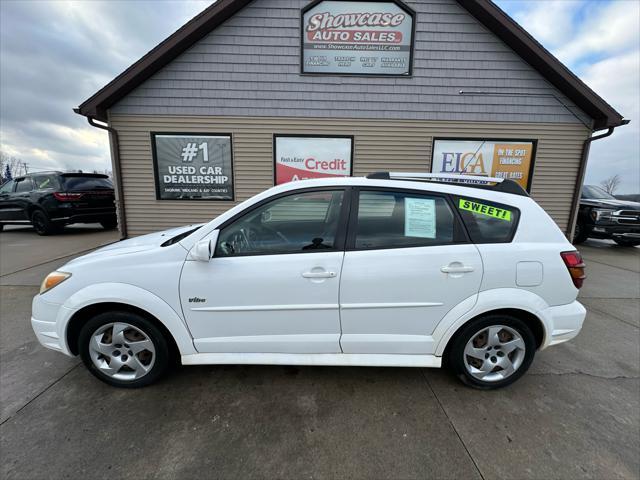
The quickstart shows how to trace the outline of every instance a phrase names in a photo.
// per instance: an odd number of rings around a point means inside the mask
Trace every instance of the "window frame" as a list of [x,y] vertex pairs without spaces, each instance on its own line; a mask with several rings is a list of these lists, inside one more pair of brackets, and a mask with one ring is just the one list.
[[[395,187],[360,186],[352,188],[350,204],[350,213],[348,221],[347,237],[346,242],[345,251],[361,251],[382,250],[416,248],[425,248],[441,246],[450,246],[473,243],[459,213],[454,204],[449,194],[418,189],[399,188]],[[359,207],[359,199],[361,191],[369,192],[374,191],[389,193],[400,193],[409,196],[413,195],[428,196],[443,198],[449,207],[453,215],[454,223],[454,240],[451,242],[440,242],[427,245],[405,245],[378,247],[356,247],[356,241]]]
[[[454,204],[454,209],[459,216],[463,226],[471,243],[478,245],[491,244],[507,244],[512,243],[518,230],[519,224],[522,214],[521,209],[512,205],[480,198],[454,194],[452,194],[451,199]],[[513,226],[507,241],[497,242],[499,241],[473,241],[470,229],[467,225],[462,214],[459,210],[458,203],[460,199],[478,203],[487,202],[491,204],[500,206],[496,208],[507,207],[502,209],[508,209],[516,213],[517,218],[514,222]]]
[[352,197],[350,193],[351,187],[334,187],[326,186],[324,187],[312,187],[286,191],[269,197],[246,208],[221,224],[215,229],[220,231],[236,222],[257,209],[273,201],[285,197],[307,193],[320,192],[332,192],[341,191],[343,196],[335,238],[334,247],[320,250],[305,250],[289,252],[279,252],[267,253],[261,252],[232,255],[219,255],[220,235],[217,239],[212,258],[222,258],[227,259],[257,256],[292,255],[299,254],[328,253],[344,251],[347,233],[347,222],[350,209],[350,203]]

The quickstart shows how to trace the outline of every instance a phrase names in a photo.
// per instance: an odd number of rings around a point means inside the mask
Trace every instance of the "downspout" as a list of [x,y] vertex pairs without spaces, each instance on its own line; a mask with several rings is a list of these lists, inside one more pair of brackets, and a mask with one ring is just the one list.
[[119,138],[116,129],[104,124],[97,123],[93,117],[87,116],[88,123],[92,126],[98,128],[108,131],[114,171],[115,180],[116,206],[118,213],[120,231],[122,240],[127,238],[127,227],[122,180],[119,147]]
[[[591,143],[597,140],[608,137],[613,133],[616,127],[610,127],[605,133],[587,138],[583,144],[580,166],[577,177],[571,209],[571,215],[569,223],[568,237],[569,241],[572,241],[576,223],[583,183],[586,172],[587,164]],[[619,126],[627,125],[631,120],[622,120],[621,125]]]

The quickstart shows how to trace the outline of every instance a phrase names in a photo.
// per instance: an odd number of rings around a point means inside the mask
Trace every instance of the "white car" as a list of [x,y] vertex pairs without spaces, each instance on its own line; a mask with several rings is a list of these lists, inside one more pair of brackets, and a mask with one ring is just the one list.
[[466,384],[483,389],[507,386],[526,372],[537,350],[569,340],[579,333],[587,311],[575,299],[585,276],[582,259],[548,215],[515,182],[503,179],[383,172],[364,177],[309,180],[279,185],[251,198],[204,225],[184,227],[122,241],[75,259],[47,276],[33,301],[32,326],[41,344],[71,356],[79,355],[93,375],[112,385],[131,388],[149,384],[162,375],[177,357],[184,364],[268,364],[439,367],[445,362]]

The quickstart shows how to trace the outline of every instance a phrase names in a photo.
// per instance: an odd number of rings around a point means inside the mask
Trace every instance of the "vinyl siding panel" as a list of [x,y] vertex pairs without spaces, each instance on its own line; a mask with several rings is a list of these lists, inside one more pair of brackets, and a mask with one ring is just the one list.
[[[589,124],[590,119],[505,44],[453,0],[423,0],[405,2],[416,11],[416,23],[413,77],[308,76],[300,74],[300,10],[309,0],[256,0],[206,36],[145,82],[112,108],[113,114],[176,115],[279,116],[317,118],[408,119],[417,120],[570,123]],[[460,90],[483,93],[459,95]]]
[[[359,176],[380,170],[429,171],[433,137],[528,139],[538,139],[531,195],[551,216],[563,231],[567,229],[573,192],[577,177],[583,142],[591,132],[581,124],[464,122],[436,122],[403,120],[323,119],[308,119],[303,122],[294,117],[131,116],[111,114],[110,124],[118,130],[122,163],[122,176],[128,231],[129,235],[134,236],[175,226],[208,221],[224,211],[273,185],[273,134],[337,134],[354,136],[354,175]],[[231,133],[233,142],[235,201],[160,201],[155,199],[155,192],[150,133],[155,131]]]

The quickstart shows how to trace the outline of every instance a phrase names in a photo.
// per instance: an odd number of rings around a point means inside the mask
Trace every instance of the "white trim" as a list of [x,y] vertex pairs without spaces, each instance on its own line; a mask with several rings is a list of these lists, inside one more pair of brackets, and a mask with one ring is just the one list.
[[345,354],[341,353],[325,354],[301,354],[279,353],[200,353],[181,356],[182,365],[221,364],[286,365],[330,366],[411,367],[426,367],[437,368],[441,367],[441,358],[434,355],[409,355],[387,354]]
[[206,307],[194,307],[189,310],[193,311],[222,312],[235,312],[258,311],[275,311],[310,310],[338,310],[338,304],[301,304],[299,305],[260,305],[238,306]]
[[401,303],[355,303],[341,304],[341,309],[360,309],[383,308],[415,308],[424,307],[441,306],[444,304],[441,302],[403,302]]

